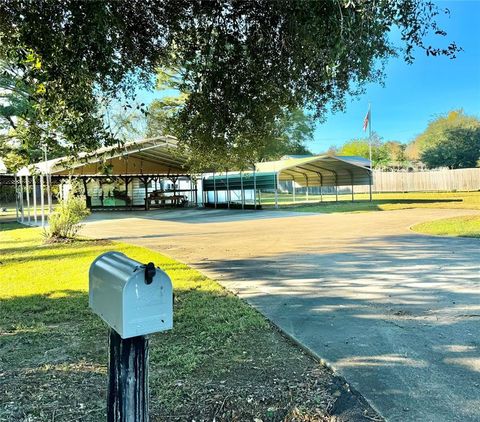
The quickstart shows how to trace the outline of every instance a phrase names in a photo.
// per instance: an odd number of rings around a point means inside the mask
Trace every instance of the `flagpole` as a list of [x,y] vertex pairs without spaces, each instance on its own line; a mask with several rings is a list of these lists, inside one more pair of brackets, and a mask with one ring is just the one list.
[[373,166],[372,161],[372,131],[371,122],[372,118],[371,113],[371,105],[369,102],[369,113],[368,111],[369,117],[368,123],[369,125],[369,152],[370,168],[372,169]]
[[372,118],[371,113],[371,103],[369,103],[369,122],[368,120],[369,126],[369,150],[370,170],[370,178],[369,195],[370,203],[372,200],[372,193],[373,173],[372,152],[372,131],[371,122]]

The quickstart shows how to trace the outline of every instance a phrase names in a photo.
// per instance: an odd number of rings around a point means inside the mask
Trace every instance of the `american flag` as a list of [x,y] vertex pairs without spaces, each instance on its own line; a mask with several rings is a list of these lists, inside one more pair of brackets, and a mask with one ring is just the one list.
[[364,132],[365,132],[369,124],[370,118],[370,107],[364,119],[363,126],[363,128]]

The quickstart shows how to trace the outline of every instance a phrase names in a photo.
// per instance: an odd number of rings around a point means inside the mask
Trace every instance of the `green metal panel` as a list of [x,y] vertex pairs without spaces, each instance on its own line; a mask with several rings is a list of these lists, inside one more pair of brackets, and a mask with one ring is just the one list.
[[[203,179],[203,191],[214,191],[214,186],[217,191],[227,191],[227,176],[223,174],[221,175],[209,176]],[[255,184],[257,189],[276,189],[276,173],[270,172],[257,172],[255,175]],[[241,177],[239,173],[228,174],[228,184],[229,190],[241,190]],[[244,190],[254,190],[254,172],[249,172],[247,173],[243,173],[243,186]]]

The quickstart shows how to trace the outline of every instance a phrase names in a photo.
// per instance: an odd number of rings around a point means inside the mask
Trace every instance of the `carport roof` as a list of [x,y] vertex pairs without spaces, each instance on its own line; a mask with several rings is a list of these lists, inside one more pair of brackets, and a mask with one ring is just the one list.
[[309,186],[318,185],[366,185],[370,184],[370,161],[360,157],[348,157],[328,155],[317,155],[315,156],[259,163],[256,164],[256,171],[268,173],[273,172],[279,174],[279,180],[292,180],[301,185],[306,185],[308,180]]
[[[177,147],[177,139],[171,136],[162,136],[134,141],[123,144],[100,148],[92,152],[85,153],[81,153],[75,158],[68,157],[66,156],[38,163],[23,168],[16,174],[20,176],[41,173],[57,174],[58,175],[67,174],[73,170],[78,170],[108,160],[120,160],[126,158],[148,162],[152,166],[158,165],[169,170],[169,173],[185,173],[185,168],[186,160],[175,151]],[[134,167],[131,171],[122,170],[120,174],[137,174],[141,172]]]

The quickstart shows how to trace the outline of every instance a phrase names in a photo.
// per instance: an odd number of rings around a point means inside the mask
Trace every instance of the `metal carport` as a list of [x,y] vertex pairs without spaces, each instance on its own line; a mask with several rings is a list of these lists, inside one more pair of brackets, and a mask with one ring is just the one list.
[[[46,215],[52,211],[52,181],[60,183],[65,180],[73,178],[82,181],[87,204],[90,208],[96,206],[92,204],[92,194],[87,187],[87,183],[99,183],[101,191],[103,185],[120,182],[125,200],[124,208],[143,207],[148,208],[147,198],[149,186],[155,182],[155,190],[158,182],[167,179],[173,182],[173,196],[180,191],[174,187],[180,178],[188,180],[190,184],[191,200],[197,203],[196,184],[186,167],[186,159],[177,153],[177,140],[170,136],[162,136],[101,148],[89,153],[83,153],[75,157],[62,157],[38,163],[22,168],[15,176],[15,182],[17,195],[17,214],[19,221],[28,223],[45,225]],[[134,183],[143,185],[145,203],[134,202],[140,194],[138,188],[134,188]],[[103,193],[100,201],[101,205],[95,207],[100,208],[105,206]]]
[[254,201],[254,208],[257,208],[257,189],[261,188],[275,190],[275,207],[278,207],[278,188],[281,181],[293,181],[293,195],[295,199],[295,184],[306,187],[308,196],[308,187],[319,186],[322,193],[322,187],[330,186],[335,187],[335,194],[338,201],[338,186],[352,186],[352,200],[354,200],[353,186],[368,185],[371,200],[372,177],[369,160],[358,157],[347,157],[328,155],[319,155],[300,158],[292,158],[275,161],[256,163],[253,170],[232,173],[214,174],[204,177],[203,182],[203,192],[214,192],[214,205],[217,206],[218,192],[226,191],[227,206],[230,206],[230,191],[237,189],[242,190],[242,209],[245,205],[245,191],[253,189]]

